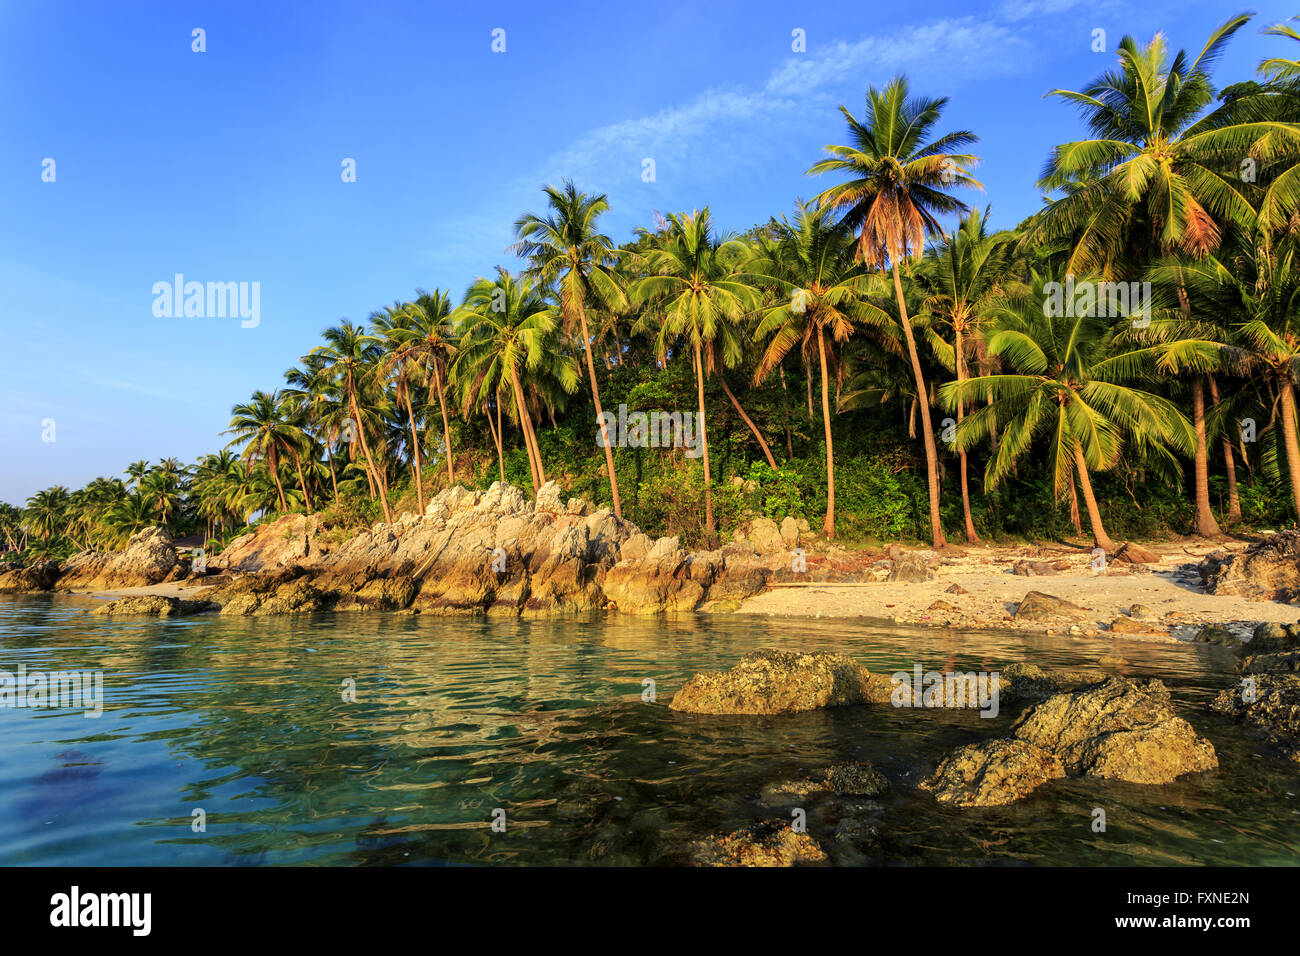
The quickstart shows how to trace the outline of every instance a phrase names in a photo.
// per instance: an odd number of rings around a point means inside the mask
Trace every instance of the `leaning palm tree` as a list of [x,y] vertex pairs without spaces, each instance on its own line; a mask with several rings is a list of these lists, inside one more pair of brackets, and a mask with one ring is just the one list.
[[987,393],[994,401],[967,416],[956,430],[956,447],[966,449],[989,437],[994,421],[1000,429],[1000,441],[984,472],[986,491],[997,486],[1040,437],[1047,441],[1046,461],[1057,497],[1063,496],[1076,478],[1083,494],[1096,547],[1111,551],[1116,547],[1105,530],[1089,474],[1111,469],[1118,463],[1127,440],[1137,451],[1171,463],[1170,448],[1187,455],[1196,443],[1191,425],[1170,401],[1123,382],[1142,378],[1143,366],[1113,345],[1125,326],[1094,315],[1052,316],[1040,305],[1048,295],[1041,277],[1025,299],[998,309],[987,349],[1012,371],[947,383],[939,393],[949,410],[960,401],[970,402]]
[[[711,539],[717,531],[713,511],[704,393],[705,375],[713,369],[716,359],[715,342],[720,344],[723,364],[735,364],[741,353],[740,322],[760,305],[758,290],[734,269],[748,254],[748,248],[738,240],[719,241],[713,236],[708,207],[691,215],[668,214],[665,231],[642,257],[646,274],[634,283],[632,298],[637,305],[652,306],[651,311],[661,317],[655,348],[662,361],[675,343],[682,341],[690,348],[696,379],[699,414],[698,429],[702,444],[707,532]],[[755,434],[758,430],[736,402],[737,409]]]
[[[974,133],[961,130],[930,139],[948,99],[909,99],[906,77],[898,76],[882,89],[871,86],[866,96],[866,112],[860,121],[841,105],[852,145],[830,145],[824,148],[831,156],[811,166],[809,174],[844,173],[851,178],[817,195],[817,205],[844,212],[842,226],[858,234],[858,256],[870,266],[891,267],[898,309],[919,397],[927,395],[922,366],[905,300],[899,263],[922,253],[925,236],[942,232],[936,215],[966,212],[966,206],[945,191],[953,185],[983,188],[969,173],[977,158],[970,154],[949,152],[979,142]],[[945,544],[940,518],[938,458],[931,419],[923,402],[921,419],[927,465],[932,539],[936,549]]]
[[511,249],[531,262],[528,274],[542,285],[558,285],[561,315],[568,329],[580,331],[590,386],[605,456],[615,514],[622,518],[621,501],[615,469],[612,443],[606,426],[592,354],[592,336],[588,326],[587,311],[590,303],[613,311],[626,307],[626,295],[608,265],[616,254],[609,238],[597,231],[597,220],[609,207],[606,195],[585,195],[570,181],[565,181],[562,190],[548,184],[543,190],[548,199],[549,213],[544,217],[529,213],[523,215],[514,223],[518,241]]
[[[969,349],[978,345],[982,327],[995,303],[1022,290],[1017,276],[1016,238],[1013,233],[1005,232],[990,235],[987,228],[989,213],[971,210],[951,235],[944,234],[941,243],[933,247],[924,259],[917,278],[926,295],[922,306],[933,318],[953,331],[952,357],[956,380],[960,382],[969,378],[967,361]],[[979,542],[970,507],[967,453],[959,448],[959,478],[967,542]],[[965,414],[965,402],[957,401],[955,423],[960,424]]]
[[558,351],[556,340],[558,325],[556,310],[528,278],[516,278],[500,266],[495,279],[480,278],[468,290],[464,303],[451,316],[461,327],[460,350],[452,364],[453,376],[460,385],[466,410],[508,392],[513,398],[513,412],[524,438],[535,494],[547,481],[528,398],[530,378],[552,376],[564,391],[571,393],[577,386],[576,364]]
[[354,438],[360,441],[367,466],[367,475],[373,488],[377,488],[386,522],[391,523],[392,517],[387,498],[385,478],[380,472],[372,453],[358,397],[373,377],[377,356],[374,340],[359,326],[345,320],[341,325],[327,329],[323,334],[327,344],[314,348],[309,357],[319,362],[319,367],[340,386],[350,418],[343,421],[350,440]]
[[833,226],[827,209],[814,210],[804,204],[796,208],[793,224],[784,217],[776,226],[776,238],[748,264],[764,284],[770,283],[776,292],[776,301],[763,308],[753,336],[766,344],[753,376],[756,383],[768,377],[797,345],[802,354],[816,353],[821,375],[821,392],[827,472],[827,506],[822,533],[833,540],[835,528],[835,491],[829,368],[837,363],[838,353],[862,324],[886,329],[894,324],[891,317],[868,298],[871,291],[879,292],[879,278],[853,257],[853,239]]

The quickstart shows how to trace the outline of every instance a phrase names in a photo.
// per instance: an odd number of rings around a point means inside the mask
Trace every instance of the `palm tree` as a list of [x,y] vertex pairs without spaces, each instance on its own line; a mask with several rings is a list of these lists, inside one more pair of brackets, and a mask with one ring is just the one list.
[[611,440],[606,426],[592,355],[592,337],[588,326],[587,311],[589,301],[614,311],[626,306],[626,295],[607,264],[615,257],[615,251],[609,238],[597,231],[597,219],[610,208],[605,194],[591,195],[580,192],[572,181],[565,181],[562,190],[550,185],[542,188],[548,199],[549,214],[543,217],[527,212],[514,223],[518,241],[511,251],[530,260],[529,276],[545,285],[557,284],[559,292],[561,314],[567,330],[579,330],[610,483],[615,515],[621,519],[622,513]]
[[353,437],[360,440],[372,485],[377,486],[386,523],[393,523],[386,492],[386,481],[376,465],[367,436],[367,431],[358,400],[358,393],[370,381],[377,359],[374,340],[360,327],[346,320],[339,325],[328,329],[323,334],[327,344],[313,348],[311,355],[316,357],[322,371],[340,385],[346,406],[351,414]]
[[129,464],[124,474],[127,474],[131,484],[138,486],[139,482],[149,470],[150,466],[148,460],[140,460]]
[[[944,234],[941,244],[930,250],[917,277],[926,293],[923,307],[930,315],[953,330],[953,366],[958,383],[968,378],[967,355],[969,348],[978,345],[983,324],[994,304],[1017,288],[1015,245],[1017,237],[1007,232],[990,235],[987,230],[989,211],[982,212],[973,209],[951,235]],[[959,448],[959,470],[965,532],[967,542],[979,542],[970,507],[967,452]],[[959,400],[956,406],[956,420],[959,425],[965,415],[965,403]]]
[[803,355],[816,354],[821,374],[821,392],[827,472],[827,507],[822,533],[833,540],[835,525],[835,492],[829,366],[837,362],[836,350],[845,345],[861,323],[885,328],[894,324],[891,317],[867,298],[876,277],[853,257],[852,239],[831,224],[828,209],[815,210],[802,204],[797,207],[793,224],[783,217],[776,227],[776,239],[749,264],[761,279],[775,285],[777,300],[762,310],[753,337],[768,341],[754,373],[754,382],[762,381],[781,365],[787,354],[797,345]]
[[248,468],[261,459],[265,461],[278,493],[279,508],[282,513],[289,510],[283,486],[279,474],[279,464],[285,454],[292,457],[303,438],[301,428],[285,418],[286,407],[278,392],[270,394],[259,390],[254,392],[250,402],[233,406],[230,426],[226,433],[235,436],[227,446],[244,444],[243,459]]
[[390,379],[395,387],[397,406],[406,406],[410,437],[412,481],[416,489],[419,513],[424,513],[424,500],[420,458],[420,442],[415,418],[413,392],[418,379],[414,354],[405,347],[407,342],[414,337],[413,326],[417,313],[406,304],[398,303],[370,316],[370,320],[374,336],[387,353],[378,366],[378,375],[384,379]]
[[930,140],[948,99],[909,99],[907,78],[898,76],[882,89],[868,88],[866,110],[861,122],[841,105],[852,145],[831,145],[824,148],[831,156],[811,166],[809,174],[845,173],[850,179],[817,195],[817,205],[845,212],[841,225],[858,233],[858,256],[869,266],[891,266],[898,310],[921,403],[933,543],[937,549],[945,545],[940,519],[938,459],[932,423],[923,398],[928,393],[903,290],[899,266],[902,260],[922,254],[925,236],[942,232],[936,214],[964,213],[967,207],[944,191],[953,184],[983,188],[968,172],[977,160],[970,154],[948,152],[979,142],[971,131],[954,131]]
[[547,302],[541,291],[528,278],[516,278],[499,266],[495,279],[478,279],[467,292],[464,303],[451,317],[461,326],[460,350],[453,362],[453,375],[460,384],[466,410],[506,391],[512,395],[514,418],[519,422],[528,456],[535,494],[547,480],[528,401],[528,386],[532,379],[554,378],[563,390],[570,393],[577,388],[576,363],[559,352],[555,341],[558,324],[555,308]]
[[985,486],[989,491],[1001,482],[1040,435],[1048,440],[1047,462],[1056,495],[1062,497],[1076,477],[1083,494],[1096,547],[1111,551],[1116,547],[1106,532],[1088,473],[1110,469],[1118,463],[1126,438],[1140,451],[1169,461],[1169,446],[1188,454],[1196,442],[1190,425],[1172,403],[1150,392],[1123,384],[1124,380],[1140,377],[1141,365],[1129,355],[1112,349],[1118,333],[1105,319],[1090,314],[1062,318],[1046,315],[1040,304],[1048,294],[1040,277],[1025,300],[998,308],[996,329],[988,337],[988,350],[1013,371],[944,384],[939,394],[948,409],[987,393],[995,400],[967,416],[956,430],[956,447],[967,449],[990,435],[994,421],[1001,428],[999,446],[986,467]]
[[[684,338],[691,348],[696,378],[705,487],[706,527],[710,539],[715,533],[704,395],[705,374],[712,371],[718,358],[714,343],[720,343],[723,364],[735,364],[741,356],[740,322],[760,305],[758,291],[733,267],[749,256],[745,244],[737,240],[718,241],[712,234],[708,207],[691,215],[668,214],[665,234],[642,256],[647,274],[633,284],[633,303],[652,306],[662,319],[656,343],[657,354],[664,360],[671,344]],[[725,389],[745,422],[766,448],[759,431],[724,384]]]
[[64,486],[56,486],[38,492],[27,500],[23,516],[23,528],[43,542],[47,542],[59,535],[66,524],[66,514],[69,502],[69,494]]

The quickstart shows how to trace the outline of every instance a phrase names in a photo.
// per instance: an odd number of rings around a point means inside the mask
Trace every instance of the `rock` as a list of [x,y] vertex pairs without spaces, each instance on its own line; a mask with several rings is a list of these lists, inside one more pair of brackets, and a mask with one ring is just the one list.
[[738,528],[735,535],[736,540],[747,541],[760,553],[769,553],[787,550],[781,531],[776,522],[769,518],[763,517],[757,517],[751,519]]
[[994,806],[1009,804],[1022,798],[1044,783],[1066,776],[1060,760],[1048,752],[1024,740],[994,739],[983,743],[964,746],[943,759],[933,773],[919,784],[919,788],[933,793],[938,802],[959,807]]
[[1016,662],[1001,669],[999,676],[999,698],[1009,703],[1043,700],[1059,691],[1058,683],[1035,664]]
[[55,562],[47,560],[39,560],[26,567],[15,564],[8,564],[0,567],[0,592],[28,592],[47,591],[53,588],[60,572],[59,567]]
[[1017,560],[1010,572],[1015,575],[1026,576],[1042,576],[1056,574],[1056,569],[1045,561]]
[[943,600],[937,600],[927,607],[928,613],[950,616],[958,616],[964,613],[962,609],[951,603]]
[[1128,542],[1119,548],[1111,559],[1114,562],[1134,564],[1145,564],[1158,563],[1162,557],[1157,553],[1134,543]]
[[784,548],[788,549],[792,549],[798,546],[800,529],[797,521],[792,516],[787,516],[781,522],[779,528],[780,535]]
[[1255,599],[1295,603],[1300,596],[1300,531],[1286,531],[1269,535],[1239,554],[1209,555],[1197,567],[1205,589],[1208,593],[1234,595]]
[[93,613],[99,616],[147,616],[170,617],[190,615],[215,609],[216,605],[206,600],[182,600],[174,597],[157,595],[136,595],[113,600],[95,609]]
[[316,563],[328,553],[332,546],[320,536],[320,517],[315,515],[309,516],[290,514],[259,526],[255,531],[239,536],[229,543],[221,553],[209,559],[208,565],[211,569],[238,572],[255,572]]
[[1127,659],[1121,656],[1111,655],[1104,655],[1098,658],[1098,665],[1106,667],[1119,667],[1131,664]]
[[834,765],[828,769],[824,781],[825,788],[836,794],[843,795],[875,797],[888,792],[890,785],[886,777],[871,764],[867,762],[847,762]]
[[1223,624],[1207,624],[1199,629],[1194,638],[1194,642],[1215,644],[1227,646],[1235,646],[1240,644],[1240,640],[1232,630]]
[[1157,616],[1148,606],[1141,604],[1135,604],[1130,607],[1128,612],[1129,616],[1135,620],[1142,621],[1153,621],[1157,620]]
[[828,858],[813,839],[804,833],[795,833],[790,826],[762,823],[749,828],[697,842],[690,849],[693,864],[701,866],[786,867],[798,865],[815,865],[827,862]]
[[932,551],[916,551],[901,554],[895,561],[895,565],[889,577],[889,581],[900,582],[917,583],[932,580],[936,577],[936,567],[938,563],[938,556]]
[[1189,723],[1174,713],[1168,690],[1160,680],[1143,682],[1114,676],[1104,682],[1074,692],[1055,695],[1018,719],[1012,735],[1058,757],[1069,774],[1083,774],[1146,784],[1167,783],[1184,774],[1215,769],[1219,765],[1213,744],[1198,736]]
[[959,584],[954,583],[945,589],[945,593],[960,595],[969,594],[968,590],[964,588]]
[[1252,653],[1265,653],[1288,650],[1300,646],[1300,639],[1293,635],[1286,626],[1273,623],[1262,623],[1255,628],[1247,649]]
[[163,582],[183,561],[173,546],[171,536],[162,527],[149,527],[131,536],[125,549],[119,552],[82,552],[70,558],[65,564],[55,586],[60,591],[85,590],[112,590],[153,585]]
[[1085,620],[1090,616],[1084,609],[1068,601],[1040,591],[1029,591],[1018,606],[1014,616],[1016,620],[1035,621],[1051,620],[1063,617],[1079,620]]
[[670,706],[672,710],[706,714],[787,714],[834,706],[868,703],[884,703],[890,701],[891,683],[888,678],[875,675],[845,656],[823,653],[808,654],[763,649],[748,654],[729,671],[698,673],[675,694]]
[[1137,620],[1130,617],[1117,617],[1109,624],[1109,629],[1112,633],[1143,636],[1152,636],[1171,637],[1170,632],[1145,621]]
[[826,782],[804,778],[799,780],[786,781],[765,786],[760,794],[760,802],[766,806],[796,806],[827,793]]
[[1261,675],[1243,679],[1241,686],[1220,692],[1209,705],[1210,711],[1240,720],[1282,746],[1293,761],[1300,763],[1300,675],[1288,674],[1284,675]]

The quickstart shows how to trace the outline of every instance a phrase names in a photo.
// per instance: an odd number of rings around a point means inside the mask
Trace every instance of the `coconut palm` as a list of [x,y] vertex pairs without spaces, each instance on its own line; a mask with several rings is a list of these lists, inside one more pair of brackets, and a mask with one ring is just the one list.
[[[987,210],[973,210],[963,218],[959,227],[929,251],[917,276],[925,295],[923,307],[939,324],[946,325],[953,332],[952,355],[956,381],[965,381],[969,376],[967,361],[969,350],[979,344],[983,325],[995,304],[1020,290],[1017,271],[1016,236],[1009,232],[990,235],[987,228],[989,214]],[[970,505],[967,452],[959,448],[959,476],[966,540],[978,542]],[[965,403],[959,400],[956,406],[956,421],[959,426],[965,414]]]
[[227,444],[227,448],[240,444],[244,446],[242,456],[247,469],[259,461],[264,461],[277,490],[280,511],[286,513],[289,509],[278,467],[285,456],[293,458],[304,437],[299,426],[285,417],[286,406],[278,392],[269,394],[260,390],[254,392],[250,402],[233,406],[230,426],[226,433],[236,436]]
[[588,195],[578,190],[572,181],[565,181],[561,190],[549,184],[542,189],[548,200],[549,212],[545,217],[527,212],[514,223],[518,241],[511,250],[530,261],[529,276],[545,285],[555,284],[559,289],[560,311],[567,330],[579,330],[610,483],[614,512],[621,519],[622,511],[611,440],[606,426],[592,355],[592,339],[587,316],[589,302],[613,311],[627,306],[626,294],[608,265],[616,255],[610,239],[597,231],[597,220],[609,207],[606,195]]
[[23,528],[43,542],[48,542],[60,534],[66,523],[69,498],[68,490],[61,485],[39,491],[27,500],[23,515]]
[[892,318],[868,298],[871,291],[881,292],[879,279],[853,256],[853,239],[832,225],[829,209],[816,210],[801,204],[796,209],[793,224],[784,217],[776,226],[776,238],[748,265],[762,280],[773,284],[777,300],[763,309],[753,337],[767,343],[753,375],[756,383],[768,377],[797,345],[803,355],[816,354],[821,376],[821,392],[827,476],[827,507],[822,533],[833,540],[835,531],[835,488],[830,390],[831,368],[837,363],[839,352],[861,325],[870,324],[882,329],[894,325]]
[[511,394],[513,418],[519,423],[527,452],[535,494],[547,480],[528,399],[528,383],[531,379],[550,377],[556,379],[563,390],[570,393],[577,387],[577,364],[557,350],[556,333],[559,326],[556,309],[548,302],[540,289],[525,277],[516,278],[500,266],[494,279],[481,278],[468,289],[464,302],[451,316],[461,329],[459,351],[452,363],[453,375],[460,386],[463,403],[467,410],[504,393]]
[[345,420],[343,424],[346,438],[360,440],[367,467],[367,475],[373,487],[377,487],[386,523],[392,523],[392,517],[387,498],[386,480],[377,467],[367,435],[367,424],[357,397],[371,382],[377,360],[377,350],[374,340],[359,326],[345,320],[340,325],[327,329],[323,334],[327,344],[314,348],[311,354],[321,370],[341,388],[351,425]]
[[[750,255],[746,245],[738,240],[718,240],[713,234],[708,207],[691,215],[668,214],[665,231],[642,257],[646,274],[634,283],[632,297],[634,304],[652,306],[652,312],[661,317],[655,351],[664,361],[670,348],[681,342],[690,347],[696,379],[699,414],[698,429],[702,444],[707,532],[711,539],[716,531],[713,509],[704,394],[705,374],[712,372],[719,357],[724,364],[736,364],[742,353],[740,326],[746,315],[759,307],[759,293],[735,267]],[[767,447],[756,427],[736,401],[737,408],[745,422]]]
[[1000,483],[1039,437],[1047,439],[1047,465],[1057,497],[1061,497],[1077,478],[1085,501],[1095,545],[1111,552],[1115,547],[1104,526],[1089,474],[1115,467],[1128,440],[1140,452],[1170,461],[1169,448],[1187,455],[1196,443],[1191,425],[1170,401],[1124,382],[1141,378],[1143,365],[1115,347],[1116,338],[1125,334],[1126,320],[1113,327],[1111,320],[1089,314],[1065,317],[1048,315],[1041,304],[1048,295],[1043,278],[1036,278],[1026,299],[998,308],[987,349],[1011,371],[944,384],[939,393],[947,409],[989,393],[994,401],[968,415],[956,429],[955,446],[966,449],[989,437],[994,421],[1000,429],[1000,441],[985,470],[985,487],[989,491]]
[[[858,234],[858,256],[870,267],[891,267],[898,310],[919,397],[928,394],[902,285],[900,263],[923,252],[924,237],[942,232],[937,215],[964,213],[967,207],[945,191],[953,185],[983,188],[969,173],[977,159],[971,154],[950,152],[978,142],[974,133],[960,129],[931,139],[948,99],[910,98],[906,77],[898,76],[883,88],[869,87],[861,121],[841,105],[852,145],[830,145],[824,148],[831,156],[811,166],[809,174],[842,173],[850,179],[823,192],[814,199],[819,206],[844,211],[842,226]],[[932,538],[936,549],[945,545],[940,519],[938,458],[930,415],[922,402],[922,428],[926,454]]]

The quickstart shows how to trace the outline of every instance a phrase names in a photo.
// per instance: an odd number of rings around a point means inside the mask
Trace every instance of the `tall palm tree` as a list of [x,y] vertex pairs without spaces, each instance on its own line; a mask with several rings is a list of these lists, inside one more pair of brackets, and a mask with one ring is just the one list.
[[39,491],[27,500],[23,516],[23,526],[31,534],[46,543],[61,533],[66,521],[66,514],[69,502],[69,493],[62,485]]
[[516,221],[515,229],[518,240],[512,250],[530,261],[529,275],[544,285],[558,285],[561,315],[568,330],[576,327],[580,333],[592,396],[603,446],[615,514],[621,518],[622,513],[612,445],[605,422],[592,354],[592,339],[587,316],[588,302],[614,311],[625,307],[627,302],[625,293],[608,265],[616,254],[610,238],[597,231],[597,219],[610,208],[605,194],[589,195],[578,190],[572,181],[565,180],[562,189],[549,185],[542,188],[548,199],[549,213],[543,217],[527,212]]
[[985,471],[985,487],[990,490],[1003,480],[1039,436],[1047,439],[1047,464],[1058,498],[1077,479],[1084,497],[1095,545],[1110,552],[1116,547],[1105,530],[1089,474],[1116,466],[1127,439],[1141,452],[1170,461],[1169,448],[1189,454],[1195,441],[1191,425],[1173,404],[1161,397],[1123,382],[1140,377],[1141,366],[1128,355],[1113,348],[1118,332],[1107,319],[1091,315],[1056,317],[1043,314],[1044,280],[1035,280],[1030,297],[998,309],[996,329],[988,337],[988,350],[1013,371],[944,384],[939,393],[948,409],[989,392],[994,402],[970,413],[956,430],[956,445],[965,449],[989,437],[993,421],[1001,430],[1000,442]]
[[763,309],[754,332],[755,339],[767,342],[754,374],[755,383],[767,378],[797,345],[803,354],[815,353],[819,362],[827,476],[827,507],[822,532],[831,540],[835,532],[834,452],[831,426],[830,367],[837,362],[838,350],[846,344],[860,325],[893,326],[892,318],[867,298],[873,287],[879,292],[879,283],[853,255],[853,240],[831,223],[828,209],[815,210],[802,204],[797,207],[793,224],[783,216],[773,240],[748,266],[776,288],[776,301]]
[[386,483],[377,466],[371,451],[366,425],[358,399],[359,392],[368,385],[373,375],[377,359],[375,341],[360,327],[346,320],[339,325],[328,329],[323,334],[326,344],[313,349],[311,355],[316,357],[322,370],[340,385],[352,424],[352,437],[360,440],[372,485],[377,487],[386,523],[393,523],[387,498]]
[[416,336],[413,329],[416,313],[408,304],[399,303],[371,315],[372,335],[380,342],[385,354],[378,364],[378,376],[393,383],[397,405],[406,407],[409,430],[410,461],[413,484],[416,490],[419,513],[424,513],[424,500],[419,435],[416,424],[413,393],[418,386],[418,371],[413,353],[406,348],[406,343]]
[[[842,105],[851,145],[830,145],[824,148],[831,156],[811,166],[809,174],[843,173],[850,179],[823,192],[815,198],[817,205],[844,211],[843,226],[858,233],[858,256],[870,266],[891,267],[898,309],[919,397],[928,394],[902,285],[899,263],[922,253],[925,237],[942,232],[936,215],[966,212],[966,206],[945,191],[953,185],[983,188],[968,172],[977,161],[972,154],[949,152],[979,142],[974,133],[962,129],[931,139],[948,99],[909,98],[907,78],[899,75],[883,88],[869,87],[863,119],[857,119]],[[933,544],[938,549],[946,544],[940,522],[938,458],[930,416],[923,400],[921,404]]]
[[299,426],[285,419],[285,406],[278,392],[270,394],[259,390],[254,392],[250,401],[233,406],[230,426],[226,433],[235,436],[227,447],[243,444],[243,458],[247,467],[264,460],[277,489],[280,512],[289,510],[283,486],[279,474],[279,464],[284,456],[293,456],[295,447],[301,443],[303,437]]
[[557,349],[556,334],[559,325],[554,307],[547,302],[541,290],[525,277],[516,278],[499,266],[495,279],[480,278],[468,290],[464,303],[451,316],[461,327],[460,348],[452,364],[454,377],[461,385],[463,400],[467,409],[507,392],[513,397],[513,412],[523,434],[535,494],[547,480],[528,399],[528,380],[547,376],[555,378],[563,390],[571,393],[577,386],[576,364]]
[[[702,444],[707,532],[711,539],[717,531],[713,511],[704,390],[705,375],[713,370],[718,355],[714,343],[721,344],[721,362],[732,365],[739,359],[741,347],[740,323],[759,306],[759,291],[735,270],[750,254],[744,243],[737,240],[720,241],[713,236],[708,207],[691,215],[668,214],[665,231],[643,257],[646,275],[634,282],[632,300],[638,305],[651,305],[662,320],[656,342],[657,353],[664,360],[671,346],[682,340],[690,347],[696,379],[699,414],[698,429]],[[747,424],[765,446],[755,426],[736,401],[736,407]]]
[[[957,381],[961,382],[969,377],[967,361],[968,350],[979,343],[983,325],[996,301],[1016,292],[1019,288],[1014,234],[1007,232],[990,235],[987,230],[988,212],[971,211],[951,235],[945,234],[940,244],[931,248],[917,277],[926,294],[923,306],[928,313],[953,331],[953,365]],[[970,505],[967,452],[959,448],[959,477],[967,542],[978,542]],[[956,406],[956,420],[959,425],[965,414],[965,403],[959,400]]]

